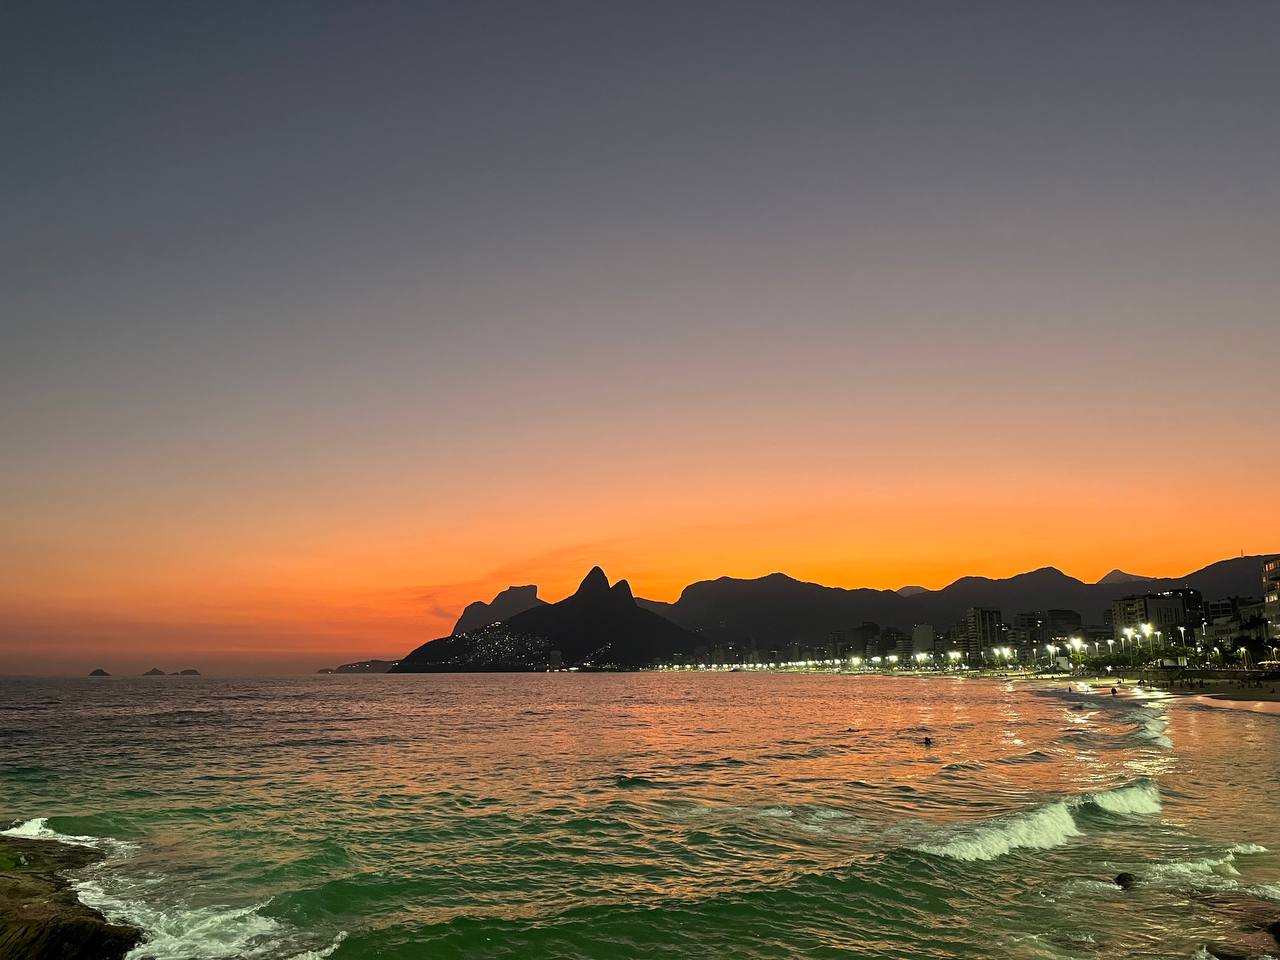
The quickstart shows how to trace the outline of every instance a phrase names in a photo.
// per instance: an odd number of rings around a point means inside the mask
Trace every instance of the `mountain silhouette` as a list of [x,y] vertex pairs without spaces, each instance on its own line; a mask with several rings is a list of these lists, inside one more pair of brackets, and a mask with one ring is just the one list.
[[1139,583],[1148,581],[1154,578],[1129,573],[1116,568],[1097,581],[1097,585],[1106,585],[1128,583]]
[[537,585],[510,586],[498,594],[488,603],[477,600],[466,607],[453,628],[452,635],[458,635],[477,630],[497,621],[506,620],[536,606],[545,605],[545,602],[537,597]]
[[762,647],[793,643],[824,643],[832,633],[866,622],[908,630],[915,624],[928,623],[942,630],[959,621],[970,606],[998,607],[1007,621],[1020,612],[1061,608],[1080,611],[1086,623],[1099,624],[1113,601],[1133,593],[1192,587],[1208,598],[1258,595],[1261,587],[1261,555],[1224,560],[1178,578],[1159,578],[1087,584],[1050,566],[1001,580],[974,576],[960,578],[941,590],[915,592],[904,597],[899,591],[838,588],[800,581],[780,573],[754,579],[721,578],[688,585],[674,604],[640,600],[640,605],[660,614],[712,643],[753,641]]
[[593,567],[574,594],[554,604],[542,604],[478,629],[433,640],[412,651],[391,670],[398,673],[452,670],[517,670],[540,669],[555,665],[595,667],[634,667],[647,665],[656,659],[691,650],[698,638],[655,612],[638,606],[625,579],[611,585],[601,567]]

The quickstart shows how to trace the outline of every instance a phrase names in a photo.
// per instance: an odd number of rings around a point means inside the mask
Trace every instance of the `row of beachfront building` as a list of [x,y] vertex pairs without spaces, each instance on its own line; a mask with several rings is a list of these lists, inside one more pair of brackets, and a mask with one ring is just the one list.
[[1080,612],[1066,608],[1020,612],[1007,619],[997,607],[971,607],[960,621],[940,630],[931,624],[916,624],[910,631],[869,622],[831,633],[824,643],[791,643],[760,649],[752,644],[714,644],[694,658],[705,663],[855,664],[860,666],[965,665],[1046,663],[1084,657],[1118,656],[1132,660],[1169,656],[1222,665],[1245,665],[1280,660],[1280,556],[1262,563],[1261,597],[1232,596],[1205,600],[1199,590],[1184,588],[1133,594],[1115,600],[1099,624],[1086,624]]

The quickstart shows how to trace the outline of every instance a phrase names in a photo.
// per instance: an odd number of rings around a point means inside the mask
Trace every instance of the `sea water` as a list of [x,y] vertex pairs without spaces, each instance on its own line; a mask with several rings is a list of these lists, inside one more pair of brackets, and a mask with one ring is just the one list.
[[[353,676],[257,679],[166,678],[0,681],[0,825],[14,834],[97,846],[107,858],[73,877],[80,897],[112,918],[139,925],[149,939],[130,956],[159,960],[724,957],[1013,958],[1190,957],[1280,911],[1280,718],[1135,695],[1121,697],[992,681],[818,675],[725,673]],[[1127,892],[1109,881],[1122,870],[1140,878]]]

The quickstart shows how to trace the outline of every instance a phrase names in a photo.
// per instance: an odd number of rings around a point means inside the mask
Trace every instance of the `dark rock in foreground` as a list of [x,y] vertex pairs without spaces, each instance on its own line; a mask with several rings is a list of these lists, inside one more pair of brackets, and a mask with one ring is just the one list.
[[108,672],[101,668],[97,668],[90,672],[89,677],[109,677],[111,676]]
[[143,939],[141,931],[127,926],[110,923],[100,914],[80,902],[61,873],[83,867],[103,857],[97,850],[40,840],[0,837],[0,960],[119,960]]

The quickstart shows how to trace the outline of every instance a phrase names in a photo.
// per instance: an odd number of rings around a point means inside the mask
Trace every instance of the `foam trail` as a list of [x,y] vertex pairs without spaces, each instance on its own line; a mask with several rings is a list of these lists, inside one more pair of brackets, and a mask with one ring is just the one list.
[[29,819],[1,832],[0,835],[18,838],[54,841],[70,845],[89,847],[113,854],[119,855],[138,849],[136,844],[116,839],[90,836],[62,834],[48,826],[48,817]]

